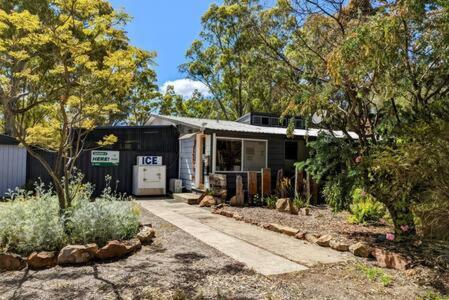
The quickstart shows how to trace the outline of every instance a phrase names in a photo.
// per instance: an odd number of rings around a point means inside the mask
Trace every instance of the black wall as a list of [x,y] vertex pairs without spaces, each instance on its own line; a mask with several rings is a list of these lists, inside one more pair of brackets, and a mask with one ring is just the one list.
[[[95,184],[95,195],[100,194],[105,187],[105,177],[108,175],[112,177],[111,184],[114,189],[121,193],[132,194],[132,185],[133,167],[136,163],[137,156],[151,155],[154,156],[162,156],[163,163],[167,169],[167,191],[169,179],[178,177],[178,155],[179,151],[178,132],[176,128],[172,126],[132,126],[128,127],[102,127],[94,130],[87,138],[86,143],[90,148],[105,135],[113,134],[119,138],[116,144],[100,149],[120,151],[120,162],[118,167],[96,167],[91,165],[91,151],[85,151],[80,157],[77,162],[77,167],[85,176],[85,180]],[[28,155],[27,160],[27,183],[31,184],[40,178],[45,183],[50,183],[51,181],[47,173],[40,163],[34,158]],[[39,154],[44,157],[52,165],[56,156],[52,153],[39,150]]]

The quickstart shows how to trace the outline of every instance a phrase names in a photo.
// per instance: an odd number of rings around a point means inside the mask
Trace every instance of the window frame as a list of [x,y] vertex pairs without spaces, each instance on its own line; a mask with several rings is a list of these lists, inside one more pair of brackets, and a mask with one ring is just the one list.
[[[268,140],[266,139],[260,139],[244,138],[232,137],[216,136],[214,133],[213,140],[213,161],[212,172],[213,174],[218,173],[238,173],[257,172],[261,173],[261,170],[257,171],[251,171],[243,170],[244,164],[244,145],[245,141],[265,142],[265,164],[264,168],[267,168],[268,162]],[[240,164],[241,170],[239,171],[217,171],[216,169],[217,159],[217,151],[216,147],[217,145],[217,140],[234,140],[241,141],[241,166]]]

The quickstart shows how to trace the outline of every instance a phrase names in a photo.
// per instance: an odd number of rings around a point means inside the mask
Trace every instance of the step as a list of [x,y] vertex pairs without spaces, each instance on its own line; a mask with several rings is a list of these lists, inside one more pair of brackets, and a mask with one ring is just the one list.
[[174,193],[173,196],[174,200],[186,203],[192,205],[194,205],[199,204],[199,200],[201,196],[200,194],[190,193]]

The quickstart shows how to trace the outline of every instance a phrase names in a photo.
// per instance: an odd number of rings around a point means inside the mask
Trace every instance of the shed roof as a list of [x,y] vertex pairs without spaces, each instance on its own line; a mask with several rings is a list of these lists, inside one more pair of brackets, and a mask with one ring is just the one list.
[[18,145],[19,143],[15,138],[2,134],[0,134],[0,145]]
[[[194,128],[200,130],[223,131],[266,134],[283,135],[287,135],[287,129],[279,127],[272,127],[258,126],[240,122],[211,119],[205,119],[184,117],[160,115],[152,115],[147,123],[149,126],[156,120],[166,121],[178,125],[182,125]],[[294,136],[310,136],[315,137],[324,131],[324,133],[329,132],[328,130],[312,128],[307,129],[309,130],[301,129],[296,129],[292,132]],[[337,137],[345,137],[344,133],[341,131],[333,131],[333,134]],[[352,138],[358,139],[358,135],[353,132],[349,132]]]

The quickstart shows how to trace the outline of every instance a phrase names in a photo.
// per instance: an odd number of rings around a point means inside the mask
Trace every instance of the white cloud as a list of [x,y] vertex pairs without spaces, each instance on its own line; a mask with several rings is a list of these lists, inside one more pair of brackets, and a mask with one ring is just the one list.
[[190,98],[195,90],[197,90],[204,96],[210,96],[210,92],[207,86],[200,82],[189,79],[177,79],[179,80],[169,81],[165,82],[160,88],[161,92],[164,93],[169,85],[175,86],[174,87],[174,89],[176,93],[184,97],[185,98]]

